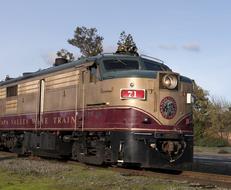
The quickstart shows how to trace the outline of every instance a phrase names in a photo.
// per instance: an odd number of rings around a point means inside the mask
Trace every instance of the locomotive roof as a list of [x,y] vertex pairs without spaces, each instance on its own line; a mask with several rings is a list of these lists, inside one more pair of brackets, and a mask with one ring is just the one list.
[[100,56],[94,56],[96,57],[82,58],[82,59],[71,62],[57,66],[53,66],[46,69],[40,70],[15,78],[10,79],[5,81],[0,82],[0,86],[6,85],[9,84],[23,80],[31,78],[38,76],[47,74],[63,70],[77,66],[80,66],[85,64],[86,62],[95,61],[95,60],[100,58]]
[[[38,76],[47,74],[63,70],[77,66],[80,66],[85,64],[88,62],[93,62],[104,57],[109,57],[114,58],[112,57],[129,58],[137,58],[138,56],[129,55],[125,54],[117,54],[107,53],[105,54],[101,54],[96,56],[85,58],[84,58],[71,62],[57,66],[54,66],[46,69],[35,71],[37,72],[28,73],[25,75],[15,78],[10,79],[5,81],[1,81],[0,84],[0,86],[2,86],[17,82],[23,80],[31,78]],[[163,62],[161,60],[154,58],[151,59],[155,59],[155,61],[161,63],[159,64],[163,64]],[[151,57],[146,56],[148,57],[146,58],[151,58]]]
[[[28,73],[25,75],[15,78],[0,82],[0,86],[8,85],[9,84],[24,80],[39,76],[55,72],[61,71],[66,69],[84,65],[89,62],[95,62],[95,61],[105,57],[111,58],[115,57],[124,58],[139,58],[139,56],[128,55],[122,54],[102,54],[92,57],[84,58],[71,62],[57,66],[54,66],[46,69],[40,70],[37,71],[32,73]],[[140,56],[140,57],[148,59],[152,59],[158,64],[163,64],[163,61],[162,61],[158,59],[146,56]]]

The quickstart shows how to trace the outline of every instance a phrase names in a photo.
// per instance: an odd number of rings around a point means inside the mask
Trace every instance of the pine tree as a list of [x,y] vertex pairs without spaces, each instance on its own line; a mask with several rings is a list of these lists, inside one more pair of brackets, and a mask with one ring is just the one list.
[[132,35],[130,34],[127,35],[125,32],[126,31],[122,31],[120,35],[120,38],[118,42],[117,43],[118,47],[117,48],[117,52],[115,53],[126,53],[124,54],[128,53],[131,54],[138,55],[138,50],[136,44],[133,39]]
[[95,28],[87,28],[83,26],[84,27],[77,27],[74,33],[74,37],[72,39],[68,39],[68,43],[79,48],[82,55],[87,57],[90,56],[94,56],[99,54],[103,52],[103,49],[102,42],[104,38],[103,37],[98,35],[97,33],[97,29]]
[[72,55],[74,54],[64,49],[62,49],[60,50],[56,53],[57,57],[66,59],[68,62],[74,61],[75,59],[74,55]]

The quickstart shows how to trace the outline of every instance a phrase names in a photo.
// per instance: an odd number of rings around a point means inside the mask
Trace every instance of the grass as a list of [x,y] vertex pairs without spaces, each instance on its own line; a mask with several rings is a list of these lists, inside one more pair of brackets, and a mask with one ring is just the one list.
[[194,153],[200,154],[211,155],[220,155],[231,156],[231,147],[207,147],[195,146],[194,149]]
[[226,139],[216,138],[208,136],[203,137],[203,138],[199,136],[198,137],[195,133],[195,137],[194,142],[196,146],[211,147],[223,147],[230,146],[228,141]]
[[131,175],[125,175],[122,173],[110,170],[106,168],[99,168],[77,164],[70,164],[63,162],[48,160],[32,160],[25,158],[15,158],[5,159],[0,158],[0,190],[65,190],[134,190],[188,190],[195,189],[186,182],[172,181],[171,179],[167,180],[150,177]]

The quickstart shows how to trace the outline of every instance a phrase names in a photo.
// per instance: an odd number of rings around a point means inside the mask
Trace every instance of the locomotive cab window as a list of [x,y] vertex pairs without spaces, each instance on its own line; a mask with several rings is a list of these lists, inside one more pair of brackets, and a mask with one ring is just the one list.
[[139,70],[139,62],[134,60],[127,60],[113,59],[111,60],[105,60],[103,61],[105,70],[108,71],[114,71],[131,70]]
[[10,97],[17,96],[18,90],[18,86],[16,85],[14,86],[7,87],[6,92],[7,90],[7,97]]
[[142,60],[143,62],[144,70],[159,71],[171,71],[166,65],[158,63],[154,61],[144,59]]

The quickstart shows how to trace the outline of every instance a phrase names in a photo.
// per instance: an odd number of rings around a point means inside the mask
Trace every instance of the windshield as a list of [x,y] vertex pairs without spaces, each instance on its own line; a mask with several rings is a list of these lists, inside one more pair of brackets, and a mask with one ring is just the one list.
[[104,67],[106,71],[113,71],[130,70],[139,70],[139,62],[134,60],[114,59],[110,59],[112,60],[105,60],[103,61]]
[[144,66],[144,70],[160,71],[170,71],[170,70],[166,65],[153,61],[145,59],[142,59],[142,61]]

